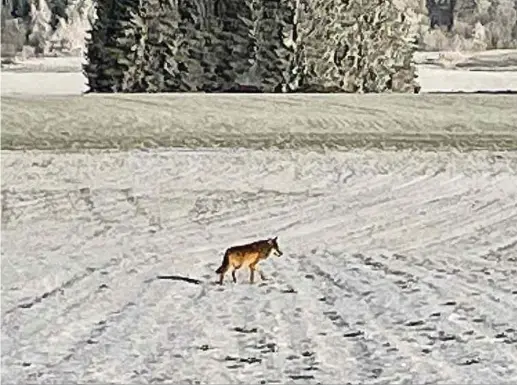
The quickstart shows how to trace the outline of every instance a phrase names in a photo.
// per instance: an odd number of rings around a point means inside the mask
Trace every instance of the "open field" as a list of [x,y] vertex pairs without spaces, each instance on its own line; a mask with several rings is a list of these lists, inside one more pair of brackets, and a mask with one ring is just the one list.
[[221,147],[305,149],[346,148],[444,149],[451,148],[462,150],[485,149],[517,149],[517,97],[509,95],[359,95],[205,95],[193,94],[141,95],[99,95],[59,97],[2,97],[2,149],[23,149],[76,150],[92,148],[120,149],[164,147]]
[[[436,51],[432,52],[420,51],[415,52],[414,57],[415,64],[420,65],[428,65],[445,68],[455,68],[494,71],[507,70],[517,70],[517,49],[495,49],[493,50],[470,52],[448,51]],[[1,65],[2,71],[25,73],[35,72],[38,73],[80,73],[82,70],[82,66],[86,61],[86,57],[74,56],[63,57],[45,57],[22,59],[18,60],[16,59],[11,63],[6,62]]]
[[[446,69],[434,64],[423,64],[418,66],[419,83],[422,88],[420,93],[435,92],[463,92],[486,91],[517,91],[517,71],[506,68],[494,69],[494,68],[477,71]],[[1,71],[1,77],[2,95],[78,95],[88,90],[86,79],[81,72],[65,72],[66,68],[62,69],[50,69],[40,72],[29,72],[21,71],[17,72],[7,71]]]
[[[1,318],[1,383],[136,383],[219,384],[224,383],[517,384],[517,150],[517,134],[517,97],[500,95],[154,95],[54,96],[50,94],[79,93],[75,83],[59,83],[57,76],[76,76],[81,74],[21,74],[21,87],[2,71],[1,196]],[[237,284],[214,285],[217,269],[227,246],[278,235],[283,257],[272,257],[259,265],[270,280],[249,286],[247,272],[239,271]],[[435,88],[452,85],[429,77],[426,81]],[[171,275],[171,280],[156,279],[160,275]]]
[[492,50],[476,52],[456,52],[452,51],[432,52],[416,52],[414,58],[416,65],[426,65],[435,66],[443,68],[456,69],[465,69],[471,71],[517,71],[517,50],[513,49],[501,49],[499,50]]
[[[60,153],[32,151],[2,151],[2,383],[254,383],[483,384],[511,384],[517,382],[517,154],[513,152],[444,152],[355,150],[347,152],[326,152],[222,149],[202,150],[165,150]],[[265,260],[261,267],[270,280],[250,286],[245,272],[238,272],[239,284],[227,283],[222,287],[212,284],[225,247],[277,234],[285,256]],[[156,279],[158,274],[200,279],[201,284]]]
[[[510,90],[517,91],[517,50],[491,50],[482,52],[416,52],[414,59],[416,64],[422,93],[443,91],[441,92],[505,91]],[[78,95],[87,90],[86,79],[81,72],[81,66],[85,59],[80,57],[63,57],[57,58],[48,57],[44,58],[34,58],[12,64],[2,64],[1,79],[1,95]]]

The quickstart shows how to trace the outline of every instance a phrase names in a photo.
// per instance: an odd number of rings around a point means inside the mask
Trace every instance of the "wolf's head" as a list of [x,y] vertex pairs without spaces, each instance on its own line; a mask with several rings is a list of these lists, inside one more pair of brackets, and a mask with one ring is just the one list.
[[283,254],[282,251],[280,251],[277,241],[277,237],[276,237],[268,240],[268,244],[270,245],[272,250],[274,250],[277,256],[279,257]]

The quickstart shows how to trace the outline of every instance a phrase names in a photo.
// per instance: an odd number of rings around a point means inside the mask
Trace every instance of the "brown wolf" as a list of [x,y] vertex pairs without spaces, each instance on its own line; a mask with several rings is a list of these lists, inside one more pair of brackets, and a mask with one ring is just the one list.
[[266,280],[266,278],[262,272],[257,268],[257,264],[262,260],[268,258],[272,250],[275,250],[276,255],[279,257],[283,254],[280,250],[277,241],[277,237],[269,239],[256,241],[248,244],[230,247],[226,251],[221,265],[215,272],[220,275],[219,284],[223,283],[224,276],[227,271],[232,269],[232,273],[233,283],[237,282],[235,272],[242,267],[248,267],[250,270],[250,283],[254,283],[254,274],[256,270],[258,272],[262,280]]

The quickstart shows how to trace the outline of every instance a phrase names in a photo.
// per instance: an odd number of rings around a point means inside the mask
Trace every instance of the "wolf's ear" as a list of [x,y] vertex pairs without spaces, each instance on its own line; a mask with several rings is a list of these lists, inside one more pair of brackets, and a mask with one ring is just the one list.
[[275,236],[273,239],[273,241],[275,241],[276,243],[278,236]]

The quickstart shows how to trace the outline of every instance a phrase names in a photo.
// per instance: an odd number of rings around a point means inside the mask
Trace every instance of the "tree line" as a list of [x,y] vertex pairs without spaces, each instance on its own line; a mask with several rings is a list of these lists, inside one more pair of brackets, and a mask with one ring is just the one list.
[[[406,16],[410,18],[417,35],[418,50],[429,51],[444,50],[477,51],[498,48],[517,48],[517,0],[394,0],[400,5],[407,6]],[[85,36],[90,29],[95,16],[96,0],[2,0],[1,23],[2,57],[30,57],[36,55],[81,55],[84,49]],[[439,8],[439,14],[432,10],[432,4]],[[452,28],[439,27],[440,23],[450,27],[453,20]]]
[[98,0],[95,21],[86,42],[87,63],[83,67],[91,92],[371,92],[418,92],[419,88],[412,59],[416,47],[411,21],[390,0]]
[[[428,51],[444,50],[449,51],[483,51],[489,49],[508,49],[517,48],[517,0],[422,0],[418,1],[408,0],[412,2],[411,8],[416,16],[415,22],[418,26],[419,50]],[[438,28],[435,24],[442,24],[448,28]]]

